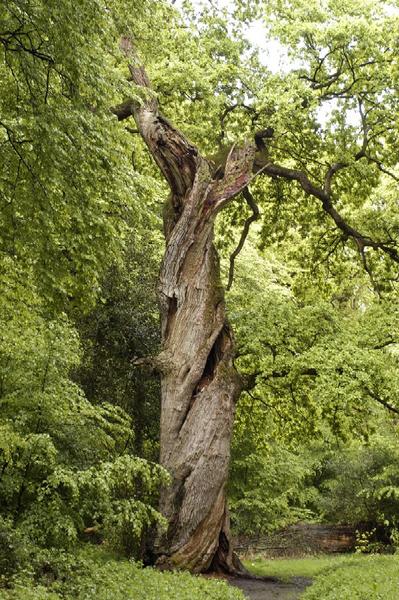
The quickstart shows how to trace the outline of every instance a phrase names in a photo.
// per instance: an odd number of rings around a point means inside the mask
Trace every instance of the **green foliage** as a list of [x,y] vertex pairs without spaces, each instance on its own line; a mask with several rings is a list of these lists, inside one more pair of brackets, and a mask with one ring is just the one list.
[[[330,188],[331,202],[348,224],[372,239],[384,241],[391,249],[398,246],[397,210],[398,152],[397,133],[392,124],[397,118],[399,105],[395,90],[398,71],[394,50],[398,27],[398,14],[388,2],[320,2],[305,3],[295,0],[250,3],[252,8],[237,0],[235,16],[229,15],[230,28],[234,28],[234,16],[240,20],[241,30],[245,30],[242,20],[263,17],[264,39],[260,31],[260,20],[254,23],[258,35],[249,68],[241,74],[241,84],[246,94],[245,104],[250,107],[246,119],[240,112],[245,112],[240,102],[223,120],[225,139],[233,135],[238,121],[246,131],[272,126],[275,133],[268,147],[269,161],[303,171],[320,190]],[[278,177],[269,178],[260,176],[252,183],[251,190],[262,211],[260,236],[265,247],[278,242],[290,242],[289,252],[300,259],[300,264],[311,271],[314,278],[319,276],[321,288],[328,286],[333,278],[345,279],[344,270],[356,271],[356,277],[364,280],[361,271],[365,265],[372,274],[372,284],[381,294],[396,289],[396,266],[388,256],[368,248],[364,252],[347,234],[339,230],[325,213],[319,200],[306,194],[299,185]],[[243,213],[242,207],[230,207],[222,218],[224,233],[231,234]],[[329,182],[327,175],[332,165],[339,166]],[[275,72],[279,55],[283,57],[283,68]]]
[[[229,295],[232,321],[237,331],[238,351],[237,364],[246,377],[245,382],[250,394],[244,396],[239,409],[238,431],[243,435],[243,428],[257,436],[262,436],[261,430],[271,432],[274,428],[280,435],[292,440],[310,436],[329,437],[332,441],[337,435],[344,438],[356,431],[361,435],[366,435],[372,418],[382,414],[383,407],[395,409],[398,403],[398,366],[397,352],[398,328],[396,299],[372,302],[366,298],[356,300],[355,293],[341,298],[339,289],[329,298],[311,296],[304,299],[300,289],[295,291],[295,271],[288,272],[290,265],[296,266],[294,260],[283,266],[272,253],[261,259],[252,248],[244,253],[237,271],[237,284]],[[368,303],[359,310],[358,305],[363,301]],[[247,289],[252,292],[248,298]]]
[[23,279],[12,261],[5,260],[2,278],[3,289],[8,292],[1,297],[0,356],[2,371],[1,385],[0,460],[0,502],[2,515],[12,518],[16,527],[40,545],[67,547],[75,543],[85,527],[100,525],[115,545],[130,551],[136,549],[143,531],[161,518],[151,506],[158,485],[165,480],[166,474],[161,468],[124,453],[131,436],[131,419],[121,408],[107,404],[95,406],[86,399],[81,390],[70,378],[70,370],[78,365],[81,353],[76,333],[64,313],[53,319],[46,317],[42,301],[31,279]]
[[305,600],[396,600],[399,581],[397,556],[362,556],[350,557],[341,555],[332,557],[313,557],[302,559],[284,559],[266,560],[259,557],[245,561],[246,566],[257,575],[280,577],[285,580],[289,580],[294,577],[310,577],[315,579],[301,597]]
[[[72,377],[82,361],[82,347],[73,321],[93,307],[100,290],[100,281],[111,264],[120,267],[125,239],[129,231],[145,214],[148,221],[160,185],[136,172],[127,151],[129,135],[110,110],[128,94],[139,101],[133,86],[127,82],[122,53],[119,48],[120,36],[135,30],[137,36],[148,24],[154,3],[149,1],[128,9],[122,3],[84,2],[25,2],[9,0],[0,7],[0,76],[2,83],[0,99],[0,155],[3,168],[0,184],[1,207],[0,278],[0,501],[5,547],[15,547],[15,561],[10,549],[10,574],[19,560],[18,547],[31,544],[49,547],[73,547],[86,527],[93,527],[113,545],[129,553],[137,553],[143,532],[163,520],[154,508],[159,485],[167,479],[166,473],[156,465],[132,456],[132,420],[109,391],[92,403]],[[148,202],[145,208],[138,207],[144,195]],[[156,9],[157,16],[166,8]]]
[[312,465],[309,455],[292,453],[285,446],[270,443],[257,447],[249,440],[237,439],[237,433],[233,443],[232,456],[232,465],[230,473],[229,502],[233,531],[242,534],[262,534],[301,520],[312,519],[313,513],[306,506],[309,494],[305,484],[306,479],[312,472]]
[[158,377],[147,373],[144,368],[132,368],[132,362],[135,358],[156,354],[159,348],[160,339],[158,307],[156,293],[160,245],[153,232],[147,231],[143,235],[135,234],[129,237],[123,259],[108,270],[101,282],[100,301],[88,315],[76,315],[77,327],[80,333],[84,352],[82,362],[75,376],[83,388],[88,399],[95,404],[111,401],[125,410],[132,418],[132,434],[128,446],[135,454],[154,460],[158,459],[159,402],[160,394]]
[[60,552],[45,551],[35,557],[30,569],[24,575],[14,579],[11,589],[1,589],[0,594],[4,600],[21,600],[27,598],[34,600],[66,598],[64,599],[92,599],[107,600],[111,598],[118,600],[168,600],[172,597],[177,600],[240,600],[244,597],[241,592],[221,581],[192,576],[187,573],[163,573],[150,569],[143,569],[137,564],[120,559],[99,549],[92,548],[73,555]]
[[11,576],[20,571],[27,565],[29,558],[29,554],[24,537],[20,534],[22,533],[15,530],[11,521],[0,517],[0,582]]
[[381,542],[377,542],[373,541],[376,535],[376,528],[371,528],[373,529],[364,532],[358,531],[356,533],[356,544],[355,549],[357,554],[372,554],[379,553],[384,551],[385,547]]
[[[210,3],[184,2],[182,16],[171,20],[172,27],[178,25],[164,42],[165,48],[162,56],[148,56],[149,71],[165,112],[200,149],[207,156],[215,153],[220,146],[240,141],[251,135],[254,113],[250,105],[253,98],[252,85],[260,71],[255,54],[244,34],[241,22],[232,19],[228,10]],[[190,69],[187,69],[187,56],[190,56]]]
[[[163,521],[154,509],[158,486],[167,480],[161,468],[131,455],[157,458],[159,383],[132,367],[132,358],[156,352],[159,342],[154,277],[159,256],[159,202],[166,192],[135,129],[118,123],[110,108],[128,97],[139,103],[141,94],[127,79],[126,62],[119,48],[121,35],[128,35],[147,66],[163,111],[208,155],[269,125],[276,131],[267,149],[270,160],[307,173],[319,188],[327,187],[326,174],[333,164],[342,163],[330,183],[332,201],[345,218],[368,236],[394,249],[397,239],[398,100],[397,15],[388,13],[384,2],[281,0],[232,4],[226,8],[184,2],[181,16],[169,3],[146,0],[132,3],[98,0],[5,0],[0,9],[0,161],[0,230],[0,459],[1,565],[16,584],[6,597],[140,597],[142,586],[149,597],[241,597],[221,584],[177,575],[163,575],[115,561],[100,566],[96,557],[37,552],[31,540],[46,548],[74,548],[85,527],[97,528],[111,546],[136,554],[144,530]],[[397,272],[381,253],[366,250],[335,229],[319,203],[290,182],[262,177],[250,186],[262,209],[262,222],[247,254],[241,257],[237,283],[227,299],[239,346],[236,363],[247,385],[237,412],[230,492],[234,525],[238,531],[263,531],[306,517],[396,525],[398,491],[396,427],[385,415],[399,410]],[[245,26],[263,13],[267,35],[277,35],[295,62],[289,72],[271,74],[246,38]],[[233,245],[247,213],[237,203],[220,218],[219,246],[225,251]]]
[[[238,352],[236,362],[244,376],[244,393],[238,406],[234,433],[230,487],[233,523],[237,531],[250,533],[269,530],[302,519],[325,519],[329,522],[358,524],[368,522],[383,526],[386,520],[392,527],[396,510],[396,448],[397,426],[389,419],[398,406],[398,367],[397,352],[398,328],[396,299],[372,302],[368,292],[346,282],[346,289],[337,285],[324,295],[313,292],[309,274],[298,266],[293,257],[284,265],[269,251],[263,259],[250,245],[240,256],[236,271],[236,281],[228,298],[231,319],[236,329]],[[309,282],[305,294],[300,280],[305,281]],[[353,438],[361,439],[356,445],[350,443]]]
[[128,14],[120,11],[121,5],[116,2],[109,6],[102,2],[82,2],[77,6],[70,2],[45,1],[25,2],[10,0],[1,6],[0,77],[2,81],[0,137],[1,141],[1,161],[4,166],[0,187],[3,203],[0,217],[2,233],[1,252],[32,269],[48,302],[56,301],[64,304],[67,298],[84,305],[92,303],[96,292],[98,276],[106,262],[118,249],[123,228],[122,217],[130,211],[127,199],[137,197],[135,177],[124,149],[125,135],[109,111],[116,98],[126,92],[126,81],[117,66],[121,59],[118,47],[119,20]]
[[143,531],[155,524],[165,525],[161,515],[151,507],[150,503],[160,483],[167,483],[168,479],[166,473],[157,465],[152,465],[141,459],[129,456],[121,456],[110,462],[100,463],[83,471],[73,471],[67,468],[55,468],[38,487],[37,495],[18,520],[18,526],[40,545],[66,547],[73,545],[86,527],[97,526],[111,545],[127,553],[137,552]]

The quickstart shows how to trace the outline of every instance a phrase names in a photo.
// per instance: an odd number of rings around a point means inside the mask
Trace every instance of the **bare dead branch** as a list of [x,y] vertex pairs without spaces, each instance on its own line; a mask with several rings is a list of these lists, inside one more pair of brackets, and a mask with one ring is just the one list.
[[[159,113],[158,103],[154,94],[149,93],[140,104],[129,99],[122,104],[112,109],[120,121],[133,115],[139,131],[164,176],[168,182],[175,197],[182,199],[193,184],[197,168],[198,151],[170,122]],[[129,62],[129,69],[132,81],[138,86],[150,92],[151,86],[148,76],[143,66],[139,64],[132,42],[128,37],[122,37],[121,42],[121,48]]]
[[252,214],[246,219],[240,238],[238,245],[232,253],[230,257],[229,273],[228,278],[228,282],[226,288],[228,290],[230,290],[232,286],[234,278],[234,272],[235,260],[238,255],[241,251],[243,247],[249,232],[250,226],[253,222],[259,218],[260,212],[258,207],[248,187],[243,189],[243,196],[251,210],[252,210]]
[[233,145],[227,158],[224,173],[224,177],[220,180],[214,181],[211,189],[208,195],[208,205],[213,207],[215,212],[221,209],[232,198],[245,189],[252,178],[252,174],[255,156],[256,147],[254,141],[242,147]]

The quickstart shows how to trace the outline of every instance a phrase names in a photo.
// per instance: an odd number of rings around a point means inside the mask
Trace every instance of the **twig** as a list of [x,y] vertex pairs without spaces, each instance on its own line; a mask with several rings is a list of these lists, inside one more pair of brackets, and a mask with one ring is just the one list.
[[234,277],[234,272],[235,260],[238,255],[242,249],[246,240],[249,230],[251,223],[258,219],[260,215],[259,209],[248,187],[243,189],[243,196],[251,210],[252,210],[252,214],[246,219],[241,235],[238,245],[232,253],[230,257],[230,261],[228,281],[226,288],[228,290],[230,290],[232,286]]
[[375,400],[390,411],[395,413],[399,415],[399,409],[394,406],[387,401],[383,399],[377,394],[371,390],[366,386],[364,386],[365,391],[369,394],[369,396]]

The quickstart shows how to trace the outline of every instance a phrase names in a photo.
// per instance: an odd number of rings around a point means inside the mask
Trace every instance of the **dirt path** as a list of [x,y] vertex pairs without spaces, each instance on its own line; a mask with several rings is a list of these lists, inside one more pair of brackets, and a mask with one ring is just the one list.
[[305,588],[311,584],[311,580],[306,578],[299,577],[295,577],[289,582],[282,582],[284,581],[273,582],[245,579],[231,579],[229,583],[241,589],[249,600],[295,600],[299,599]]

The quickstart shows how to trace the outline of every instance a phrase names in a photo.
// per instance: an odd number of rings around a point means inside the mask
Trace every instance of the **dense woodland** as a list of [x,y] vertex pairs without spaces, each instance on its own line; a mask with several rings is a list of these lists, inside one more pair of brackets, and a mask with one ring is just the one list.
[[221,582],[141,568],[139,563],[200,572],[238,573],[244,569],[233,552],[232,535],[266,533],[299,521],[354,525],[367,549],[399,544],[399,254],[398,153],[399,17],[397,2],[358,0],[183,1],[151,0],[2,0],[0,14],[0,598],[78,598],[191,598],[240,599],[241,593]]

